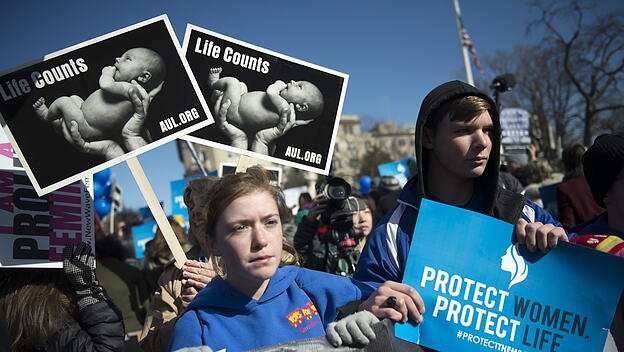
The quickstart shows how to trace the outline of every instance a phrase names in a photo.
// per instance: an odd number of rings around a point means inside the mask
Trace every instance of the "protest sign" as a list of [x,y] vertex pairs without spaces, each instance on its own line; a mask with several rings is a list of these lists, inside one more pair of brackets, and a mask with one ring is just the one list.
[[[530,127],[529,114],[527,110],[516,108],[506,108],[501,110],[500,116],[501,130],[501,143],[505,154],[513,154],[518,155],[521,159],[526,159],[526,147],[531,144],[530,133]],[[520,163],[525,164],[526,160]]]
[[143,258],[145,254],[146,244],[148,242],[154,238],[158,227],[156,221],[146,223],[132,227],[132,231],[133,241],[135,252],[135,257],[138,259]]
[[[155,218],[149,206],[145,206],[147,207],[142,207],[138,209],[139,214],[141,218],[141,222],[144,223],[150,223],[155,221]],[[162,209],[163,207],[163,202],[161,201],[160,200],[159,204]]]
[[[192,25],[188,24],[183,45],[183,50],[210,108],[215,116],[215,106],[220,95],[231,101],[225,121],[199,130],[183,138],[198,143],[326,175],[328,174],[348,79],[347,75],[277,53]],[[280,123],[280,111],[288,111],[288,103],[292,103],[292,107],[296,112],[296,121],[292,115]]]
[[[208,125],[213,120],[187,63],[181,53],[175,34],[167,17],[163,15],[59,51],[48,55],[37,61],[0,74],[0,114],[6,132],[38,194],[44,194],[80,179],[85,175],[91,174],[161,145],[178,137]],[[132,85],[130,81],[137,81],[139,85]]]
[[394,176],[398,181],[400,186],[403,187],[407,182],[410,176],[409,164],[410,158],[406,158],[401,160],[389,163],[378,165],[378,169],[380,176]]
[[3,129],[0,129],[0,169],[5,170],[23,170],[23,168],[15,151],[10,142]]
[[58,268],[62,267],[62,253],[66,244],[85,242],[94,250],[93,211],[91,177],[73,183],[41,197],[36,192],[24,171],[8,170],[0,170],[0,267],[41,267]]
[[423,199],[421,203],[412,241],[403,282],[416,288],[422,297],[426,307],[424,321],[418,328],[410,324],[396,325],[396,336],[441,351],[549,351],[558,352],[581,351],[602,351],[624,283],[614,279],[624,276],[624,259],[598,251],[560,241],[558,246],[547,254],[529,253],[524,246],[515,245],[512,241],[513,225],[475,212]]
[[184,191],[188,183],[188,178],[177,180],[170,182],[171,200],[171,204],[172,208],[171,215],[180,223],[184,226],[188,232],[189,226],[189,219],[187,206],[184,202]]

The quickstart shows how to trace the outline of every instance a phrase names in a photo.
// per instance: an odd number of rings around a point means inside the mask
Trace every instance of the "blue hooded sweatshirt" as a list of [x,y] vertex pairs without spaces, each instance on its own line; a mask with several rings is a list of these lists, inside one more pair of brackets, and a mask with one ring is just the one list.
[[[466,96],[475,96],[483,98],[494,107],[495,103],[490,97],[475,87],[460,81],[451,81],[438,86],[427,95],[421,105],[415,131],[415,148],[417,164],[417,173],[404,187],[395,206],[379,223],[367,238],[366,245],[360,257],[353,277],[358,280],[378,283],[377,286],[387,280],[402,282],[420,204],[422,198],[440,201],[426,189],[425,178],[427,174],[428,156],[422,144],[425,125],[432,114],[445,103],[451,100]],[[501,127],[497,108],[490,111],[493,124],[492,148],[484,174],[475,179],[473,197],[462,208],[482,213],[514,224],[520,216],[528,222],[540,222],[561,227],[563,226],[546,211],[521,195],[500,188],[498,174]],[[455,218],[448,221],[457,221]]]
[[173,351],[181,348],[207,345],[213,350],[242,351],[294,340],[313,337],[324,336],[326,325],[335,320],[338,314],[337,308],[351,301],[368,297],[373,291],[367,286],[348,278],[292,266],[287,266],[277,269],[262,297],[258,300],[253,299],[234,289],[219,277],[212,280],[195,298],[189,306],[187,311],[175,325],[169,349]]

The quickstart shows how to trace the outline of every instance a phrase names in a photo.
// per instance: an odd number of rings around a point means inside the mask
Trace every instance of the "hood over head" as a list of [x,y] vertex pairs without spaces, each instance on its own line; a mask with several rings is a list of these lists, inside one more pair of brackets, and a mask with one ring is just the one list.
[[500,151],[501,129],[498,109],[493,99],[485,93],[477,88],[461,81],[456,80],[444,83],[433,89],[424,99],[421,105],[415,129],[415,148],[418,172],[417,173],[420,195],[425,198],[430,198],[427,194],[424,179],[426,176],[427,161],[423,156],[423,148],[422,144],[425,124],[433,113],[445,103],[460,98],[468,96],[476,96],[482,98],[488,102],[492,107],[489,111],[494,125],[494,137],[492,143],[492,150],[484,174],[477,179],[475,184],[484,193],[488,211],[488,215],[492,213],[496,197],[500,159]]

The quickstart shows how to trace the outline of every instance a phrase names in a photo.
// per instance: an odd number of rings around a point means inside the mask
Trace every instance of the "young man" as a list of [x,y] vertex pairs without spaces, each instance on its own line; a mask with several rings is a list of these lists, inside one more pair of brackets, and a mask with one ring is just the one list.
[[[366,301],[359,307],[374,311],[387,309],[389,296],[400,302],[414,300],[415,290],[396,283],[402,281],[421,198],[425,198],[479,212],[492,216],[516,225],[516,235],[520,244],[526,245],[530,251],[538,250],[545,252],[556,246],[559,240],[568,241],[567,236],[560,223],[544,210],[521,195],[501,188],[498,184],[500,137],[500,122],[494,101],[475,87],[459,81],[451,81],[438,86],[426,96],[421,106],[416,126],[415,138],[418,173],[405,186],[397,201],[397,205],[385,216],[370,235],[358,263],[354,278],[363,281],[385,283]],[[414,312],[408,304],[409,316],[419,316]]]

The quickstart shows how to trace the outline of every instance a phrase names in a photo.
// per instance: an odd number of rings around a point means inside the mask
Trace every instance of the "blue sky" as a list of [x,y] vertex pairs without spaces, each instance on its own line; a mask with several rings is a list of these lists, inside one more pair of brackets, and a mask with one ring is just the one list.
[[[180,42],[189,23],[350,75],[342,113],[369,116],[377,120],[396,121],[400,124],[414,123],[421,100],[432,87],[452,79],[465,79],[451,0],[423,1],[405,0],[389,1],[318,0],[313,2],[286,0],[246,1],[182,0],[176,1],[158,0],[62,1],[21,1],[4,2],[0,27],[0,72],[47,54],[164,13],[168,15]],[[464,0],[460,2],[464,22],[481,57],[492,55],[498,50],[511,50],[515,44],[536,40],[526,33],[526,23],[535,16],[528,10],[527,1],[497,0]],[[173,142],[138,157],[159,198],[165,202],[165,212],[171,210],[169,182],[183,177],[183,169]],[[124,204],[135,208],[146,205],[126,165],[122,163],[112,169],[124,191]],[[598,4],[605,9],[624,8],[621,1],[609,0]],[[474,69],[475,81],[481,74]]]

